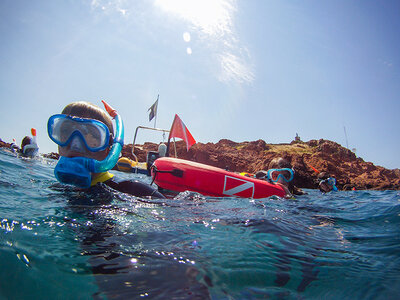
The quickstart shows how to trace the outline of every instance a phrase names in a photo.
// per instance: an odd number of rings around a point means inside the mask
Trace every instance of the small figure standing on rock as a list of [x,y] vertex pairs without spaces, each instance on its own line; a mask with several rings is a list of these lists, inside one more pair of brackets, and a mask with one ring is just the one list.
[[319,185],[320,192],[327,193],[333,190],[334,191],[338,191],[337,187],[336,186],[336,180],[334,176],[329,174],[325,172],[323,172],[318,175],[318,179],[320,180]]
[[268,167],[268,171],[258,171],[255,175],[255,177],[261,179],[265,179],[275,184],[281,185],[285,190],[287,194],[286,197],[290,197],[293,195],[302,195],[307,194],[303,190],[293,185],[293,179],[295,174],[294,170],[292,166],[288,161],[283,158],[279,157],[274,159],[270,162]]

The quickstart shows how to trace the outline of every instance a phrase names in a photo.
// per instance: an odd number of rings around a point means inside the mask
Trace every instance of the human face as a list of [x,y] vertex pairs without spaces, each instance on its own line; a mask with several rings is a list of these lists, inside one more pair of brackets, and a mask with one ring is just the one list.
[[[74,143],[78,143],[79,142],[72,141],[69,145],[62,147],[63,146],[58,146],[58,151],[60,156],[71,157],[83,157],[92,158],[99,161],[104,160],[107,156],[109,152],[109,148],[106,149],[102,151],[94,152],[91,151],[86,148],[83,148],[86,146],[78,146]],[[75,141],[78,138],[74,138]]]
[[293,181],[294,174],[293,170],[289,168],[284,168],[280,169],[269,169],[267,175],[269,180],[270,180],[273,182],[277,182],[288,186],[289,183],[292,179]]
[[322,192],[326,193],[331,191],[333,188],[333,186],[329,184],[325,179],[324,181],[323,181],[319,184],[319,188],[321,191]]

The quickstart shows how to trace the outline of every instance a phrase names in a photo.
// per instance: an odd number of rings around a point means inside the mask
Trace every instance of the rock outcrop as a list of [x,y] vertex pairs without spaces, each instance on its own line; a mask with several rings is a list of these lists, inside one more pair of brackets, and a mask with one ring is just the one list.
[[[349,190],[353,189],[400,190],[400,169],[391,170],[366,162],[351,151],[334,142],[327,140],[311,140],[307,142],[295,141],[289,144],[268,144],[262,140],[247,142],[234,142],[223,138],[217,143],[197,143],[187,151],[184,142],[180,141],[176,143],[176,151],[177,157],[202,163],[226,169],[236,172],[246,172],[253,173],[259,170],[267,170],[269,162],[276,157],[282,157],[290,161],[296,173],[294,184],[301,188],[317,188],[317,172],[327,172],[336,177],[339,189]],[[146,161],[146,155],[148,151],[157,151],[158,144],[146,143],[142,145],[135,145],[134,152],[139,161]],[[132,144],[123,146],[122,156],[135,159],[132,153]],[[49,158],[58,159],[58,153],[43,154]],[[0,140],[0,147],[10,147],[10,144]],[[175,149],[171,147],[170,152],[171,156],[175,156]]]
[[[223,138],[217,143],[196,143],[187,153],[185,144],[181,141],[176,143],[177,157],[215,166],[237,172],[246,172],[253,173],[259,170],[267,170],[269,162],[276,157],[282,157],[290,161],[296,173],[294,184],[302,188],[317,188],[318,183],[316,170],[320,172],[327,172],[336,177],[338,188],[347,190],[354,189],[396,190],[400,189],[400,169],[391,170],[375,165],[358,157],[351,151],[334,142],[327,140],[311,140],[307,142],[295,141],[289,144],[268,144],[262,140],[238,143]],[[145,161],[147,151],[157,151],[157,145],[152,143],[147,143],[135,147],[134,152],[139,161]],[[131,144],[124,146],[123,156],[133,159]],[[174,149],[170,149],[170,153],[174,156]]]
[[0,148],[6,147],[4,148],[10,148],[11,144],[12,143],[7,143],[3,141],[0,139]]

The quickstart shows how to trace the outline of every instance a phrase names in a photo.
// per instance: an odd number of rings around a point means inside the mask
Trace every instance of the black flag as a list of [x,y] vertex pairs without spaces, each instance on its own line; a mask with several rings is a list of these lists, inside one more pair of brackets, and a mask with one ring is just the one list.
[[147,110],[150,111],[149,116],[149,121],[151,121],[157,114],[158,98],[157,98],[156,102]]

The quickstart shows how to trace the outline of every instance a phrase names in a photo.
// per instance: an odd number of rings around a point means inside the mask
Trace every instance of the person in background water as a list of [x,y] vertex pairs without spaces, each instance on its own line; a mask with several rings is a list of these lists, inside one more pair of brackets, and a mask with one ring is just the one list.
[[20,149],[20,153],[23,155],[26,155],[26,152],[28,152],[27,146],[32,144],[32,138],[28,136],[25,136],[22,140]]
[[31,144],[32,142],[32,141],[31,137],[27,136],[25,136],[22,141],[21,144],[20,150],[21,149],[22,149],[27,145]]
[[35,128],[31,128],[32,137],[28,136],[24,137],[21,143],[21,147],[19,148],[14,146],[14,150],[15,148],[22,156],[27,157],[34,157],[38,155],[39,148],[38,147],[36,139],[36,130]]
[[[71,184],[80,188],[85,189],[91,188],[99,183],[102,183],[118,191],[139,197],[158,198],[166,198],[150,185],[136,180],[118,180],[114,175],[109,172],[115,165],[118,159],[123,146],[123,140],[124,130],[122,120],[119,114],[106,103],[102,101],[108,113],[108,114],[99,107],[88,102],[74,102],[68,105],[63,109],[62,113],[51,116],[48,121],[48,135],[58,146],[58,150],[60,157],[57,165],[54,170],[55,176],[60,183]],[[114,117],[116,124],[116,134],[110,116]]]
[[151,173],[151,168],[157,158],[164,157],[166,156],[167,147],[164,143],[160,143],[160,144],[158,147],[158,151],[149,151],[147,154],[146,162],[148,174],[150,177]]
[[319,184],[318,186],[321,192],[323,193],[327,193],[331,191],[338,191],[337,187],[336,186],[336,181],[335,177],[325,172],[323,172],[318,175]]
[[19,147],[16,143],[16,141],[14,137],[13,140],[11,144],[10,145],[10,150],[14,153],[18,153],[20,152],[20,148]]
[[261,179],[265,179],[272,183],[281,185],[285,189],[286,193],[286,197],[290,198],[293,195],[302,195],[307,194],[303,190],[293,185],[293,181],[295,173],[293,168],[291,164],[286,160],[280,157],[274,159],[270,162],[268,167],[268,171],[258,171],[255,175],[255,177]]

